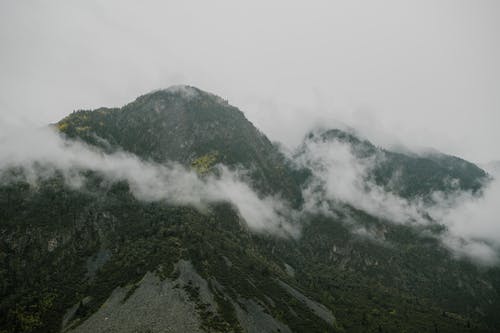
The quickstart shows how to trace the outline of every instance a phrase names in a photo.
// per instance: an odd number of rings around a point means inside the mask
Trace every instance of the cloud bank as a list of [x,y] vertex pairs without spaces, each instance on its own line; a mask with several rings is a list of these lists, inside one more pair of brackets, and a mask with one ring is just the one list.
[[[309,168],[313,173],[312,179],[303,190],[305,203],[301,211],[294,211],[281,198],[270,196],[262,197],[243,181],[241,171],[228,169],[220,164],[217,175],[201,177],[193,171],[175,163],[161,164],[140,160],[137,156],[122,152],[105,154],[80,142],[64,140],[50,128],[37,129],[21,128],[10,125],[3,129],[0,139],[0,174],[11,167],[22,166],[29,182],[36,183],[40,177],[50,177],[52,173],[41,174],[35,165],[47,166],[46,170],[57,170],[62,173],[68,185],[77,188],[84,184],[80,171],[93,170],[112,181],[127,180],[132,193],[137,199],[145,201],[165,201],[172,204],[188,205],[204,210],[212,203],[231,202],[251,230],[284,236],[299,237],[300,231],[299,219],[307,214],[316,213],[335,216],[338,203],[349,205],[384,220],[409,225],[425,225],[436,223],[446,226],[446,231],[438,237],[456,257],[467,257],[486,265],[499,263],[500,248],[500,207],[497,202],[500,197],[500,182],[498,178],[486,185],[481,196],[465,192],[457,192],[446,196],[439,192],[431,193],[434,201],[431,205],[420,199],[405,199],[370,181],[369,174],[384,158],[383,154],[361,158],[353,152],[351,145],[338,141],[324,141],[307,140],[301,151],[294,159],[299,166]],[[369,230],[363,229],[362,234],[369,237]]]
[[448,234],[443,237],[443,242],[447,246],[459,256],[466,256],[480,261],[486,264],[490,264],[498,263],[500,259],[500,210],[499,202],[500,194],[500,174],[497,174],[491,183],[487,184],[481,196],[473,195],[466,192],[461,193],[454,199],[454,203],[452,207],[448,207],[444,205],[432,207],[429,210],[432,215],[437,217],[438,221],[448,227]]
[[358,157],[349,144],[337,140],[324,142],[320,140],[307,140],[296,160],[299,165],[311,169],[314,175],[312,180],[304,190],[305,206],[306,211],[324,214],[335,214],[335,202],[343,203],[368,213],[373,216],[395,223],[411,225],[427,225],[438,222],[447,228],[439,237],[443,244],[457,257],[466,257],[486,265],[498,264],[500,258],[500,206],[497,201],[500,196],[500,182],[498,177],[486,185],[480,195],[458,190],[450,194],[436,192],[428,194],[433,198],[432,203],[426,202],[420,198],[410,199],[403,198],[377,185],[367,176],[383,160],[384,156]]
[[259,232],[268,232],[279,235],[296,237],[299,233],[298,226],[292,223],[291,213],[286,204],[276,197],[261,197],[247,184],[242,181],[238,171],[232,171],[220,165],[218,175],[211,175],[201,178],[193,171],[187,169],[176,163],[162,164],[142,161],[136,156],[122,152],[111,154],[104,154],[80,142],[64,140],[50,128],[44,128],[35,130],[15,128],[5,129],[0,137],[0,173],[11,167],[22,166],[28,180],[34,184],[41,177],[49,177],[51,173],[42,174],[34,167],[39,164],[61,172],[69,186],[78,187],[82,185],[80,171],[91,170],[95,171],[112,181],[127,180],[132,193],[137,199],[147,201],[166,201],[173,204],[188,205],[203,209],[210,203],[225,202],[232,203],[250,229]]
[[307,140],[305,146],[304,153],[297,158],[297,162],[304,167],[310,168],[316,176],[305,190],[306,207],[311,210],[320,203],[326,200],[338,200],[377,217],[393,221],[401,221],[422,222],[422,217],[420,211],[421,207],[385,190],[368,179],[369,173],[377,164],[382,156],[375,156],[364,158],[355,157],[350,145],[338,141],[326,142]]

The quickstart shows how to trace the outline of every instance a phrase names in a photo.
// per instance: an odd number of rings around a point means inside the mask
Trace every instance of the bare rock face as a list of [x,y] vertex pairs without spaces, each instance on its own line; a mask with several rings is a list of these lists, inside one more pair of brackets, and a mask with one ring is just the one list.
[[162,281],[156,274],[148,272],[137,285],[117,288],[99,310],[80,325],[68,332],[132,332],[204,332],[201,328],[201,320],[196,310],[196,304],[190,300],[189,296],[181,286],[184,282],[185,277],[193,278],[199,285],[207,284],[193,269],[189,262],[181,261],[178,266],[181,271],[179,278],[173,281],[169,279]]
[[266,313],[265,308],[254,300],[250,299],[240,299],[239,301],[243,306],[244,308],[240,307],[236,302],[235,307],[238,319],[244,331],[249,333],[272,332],[282,332],[286,333],[291,332],[290,328]]
[[[149,272],[136,284],[116,288],[100,309],[83,322],[76,320],[71,323],[71,317],[78,309],[79,303],[68,309],[63,321],[63,332],[79,333],[94,332],[124,333],[147,332],[209,332],[214,330],[206,325],[206,319],[217,315],[219,307],[214,294],[207,280],[200,276],[190,262],[185,260],[180,260],[175,267],[175,274],[178,278],[161,280],[155,273]],[[276,332],[292,332],[289,327],[271,316],[266,309],[266,305],[256,300],[239,297],[232,299],[226,294],[215,279],[210,283],[221,293],[230,300],[236,314],[239,326],[230,328],[230,331],[241,331],[251,333]],[[321,306],[301,295],[309,302],[317,307]]]

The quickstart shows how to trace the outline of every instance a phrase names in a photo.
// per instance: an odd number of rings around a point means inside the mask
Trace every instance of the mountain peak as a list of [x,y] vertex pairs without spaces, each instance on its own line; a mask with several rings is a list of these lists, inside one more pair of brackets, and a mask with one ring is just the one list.
[[300,193],[299,188],[293,185],[294,181],[288,171],[284,158],[277,147],[246,118],[242,111],[231,105],[227,101],[216,95],[191,86],[178,85],[145,94],[121,108],[102,108],[95,110],[74,112],[56,124],[60,131],[70,138],[76,138],[99,147],[108,152],[123,150],[134,154],[144,159],[160,163],[177,162],[189,167],[195,165],[201,160],[209,159],[215,164],[221,163],[229,167],[251,169],[250,176],[258,189],[265,193],[273,193],[279,188],[294,189],[294,194],[283,194],[294,202]]
[[167,88],[157,89],[150,92],[137,98],[137,100],[160,99],[169,97],[187,101],[198,99],[208,99],[221,104],[229,105],[228,101],[219,96],[209,92],[203,90],[193,86],[180,84],[178,85],[173,85]]
[[183,97],[190,98],[198,96],[204,94],[209,94],[204,91],[193,86],[180,84],[178,85],[173,85],[167,88],[156,89],[138,98],[146,96],[153,96],[167,93],[165,94],[177,95]]

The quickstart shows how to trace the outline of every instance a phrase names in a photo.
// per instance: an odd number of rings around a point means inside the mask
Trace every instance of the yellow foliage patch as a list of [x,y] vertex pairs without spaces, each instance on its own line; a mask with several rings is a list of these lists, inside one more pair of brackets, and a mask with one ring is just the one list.
[[80,132],[89,131],[91,128],[88,126],[78,126],[80,127],[76,127],[76,131],[80,133]]
[[58,130],[62,132],[65,132],[67,129],[69,125],[67,122],[59,122],[57,125]]
[[218,154],[217,152],[213,152],[202,156],[194,160],[191,164],[192,167],[198,174],[203,175],[207,174],[211,169],[216,162],[217,162]]

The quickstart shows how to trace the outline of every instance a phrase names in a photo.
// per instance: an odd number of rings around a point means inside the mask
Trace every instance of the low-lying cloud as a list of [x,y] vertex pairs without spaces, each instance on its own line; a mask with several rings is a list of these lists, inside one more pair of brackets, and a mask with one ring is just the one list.
[[377,217],[394,221],[403,221],[422,222],[422,217],[419,211],[420,206],[385,190],[368,179],[369,173],[380,161],[381,156],[373,156],[365,158],[358,158],[352,151],[350,145],[337,141],[326,142],[310,140],[306,142],[304,152],[296,158],[299,164],[312,170],[315,176],[313,180],[305,190],[305,200],[307,209],[312,210],[326,200],[334,200],[346,203]]
[[201,177],[195,172],[175,163],[161,164],[143,161],[133,155],[123,152],[105,154],[80,142],[64,140],[50,128],[44,128],[35,130],[27,129],[6,129],[0,139],[0,173],[12,167],[21,166],[29,182],[35,182],[41,177],[51,176],[47,174],[40,174],[37,164],[49,167],[45,169],[61,172],[69,186],[78,187],[82,185],[80,171],[91,170],[98,172],[111,181],[127,180],[132,193],[137,199],[147,201],[166,201],[173,204],[188,205],[203,209],[210,203],[231,202],[250,229],[259,232],[268,232],[284,236],[297,236],[300,229],[291,221],[290,211],[285,203],[275,196],[260,197],[247,183],[242,181],[239,172],[220,166],[218,174]]
[[[141,201],[165,201],[172,204],[188,205],[204,210],[210,203],[229,202],[234,206],[252,231],[295,237],[300,236],[300,226],[297,221],[302,216],[312,213],[335,215],[338,203],[347,204],[376,217],[396,223],[418,225],[437,223],[444,225],[447,229],[439,237],[445,247],[458,257],[467,257],[483,264],[495,264],[499,262],[500,244],[500,207],[497,202],[500,195],[500,182],[495,180],[486,185],[481,195],[457,191],[449,196],[439,192],[432,193],[433,204],[420,199],[405,199],[370,181],[369,173],[384,159],[383,154],[361,158],[353,152],[351,145],[338,141],[306,141],[301,154],[295,156],[295,162],[300,166],[309,168],[313,173],[312,179],[303,190],[305,203],[301,211],[292,210],[286,202],[275,196],[262,197],[249,185],[243,181],[244,177],[241,172],[219,165],[217,175],[200,176],[195,172],[175,163],[160,164],[141,160],[137,156],[123,152],[106,154],[81,142],[64,140],[51,128],[32,129],[10,128],[4,129],[0,138],[0,174],[11,167],[22,166],[28,181],[35,183],[42,177],[50,177],[56,170],[61,173],[69,186],[79,188],[84,182],[81,172],[87,170],[95,171],[112,181],[127,180],[132,194]],[[45,174],[41,174],[37,165],[44,165]],[[362,234],[370,234],[361,224],[357,230],[363,229]]]
[[438,221],[447,227],[448,232],[443,238],[444,244],[452,250],[459,256],[466,256],[480,261],[486,264],[491,263],[496,263],[499,261],[500,245],[500,208],[499,204],[500,192],[500,180],[497,174],[494,180],[485,186],[482,195],[478,196],[467,192],[461,192],[455,199],[452,208],[445,205],[431,207],[429,211],[432,216],[436,216]]
[[457,190],[451,194],[445,195],[441,192],[428,193],[433,198],[432,203],[421,198],[405,199],[371,181],[368,174],[385,158],[382,154],[363,158],[356,155],[349,144],[337,140],[331,141],[307,140],[296,159],[297,163],[312,170],[314,177],[304,190],[305,211],[327,214],[335,214],[335,202],[344,203],[382,219],[401,224],[422,225],[437,223],[446,226],[446,231],[439,236],[443,245],[449,249],[458,257],[467,257],[483,264],[498,264],[500,251],[500,207],[497,202],[500,197],[500,183],[497,179],[487,184],[480,195]]

